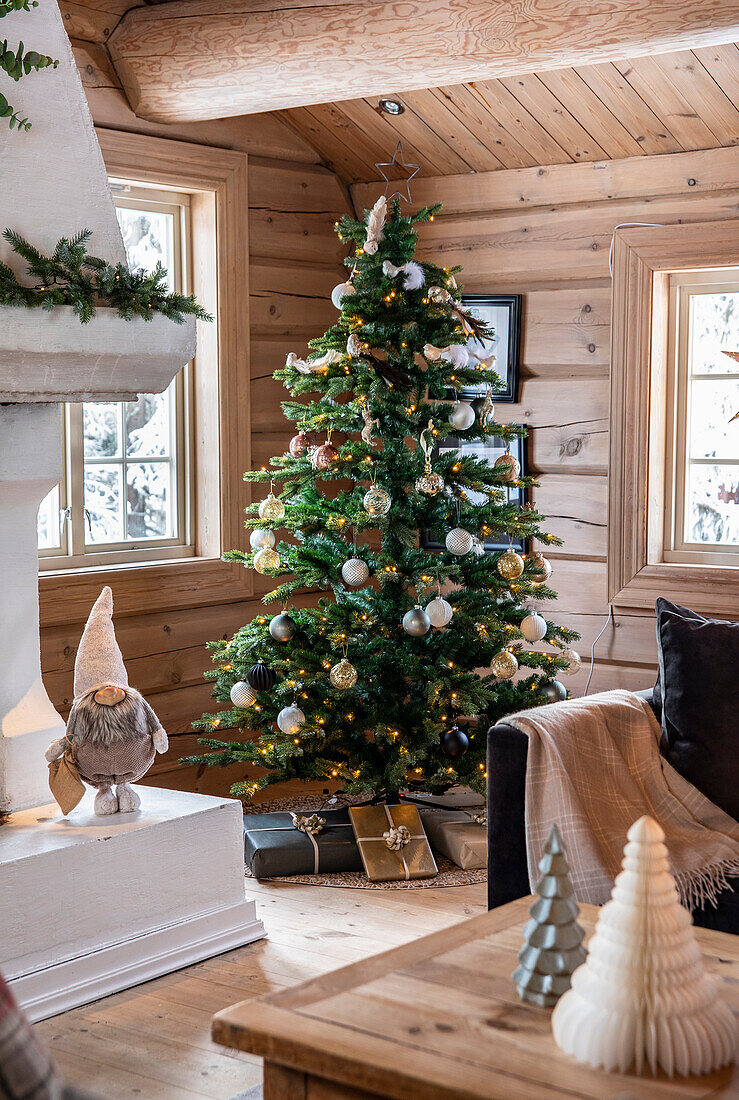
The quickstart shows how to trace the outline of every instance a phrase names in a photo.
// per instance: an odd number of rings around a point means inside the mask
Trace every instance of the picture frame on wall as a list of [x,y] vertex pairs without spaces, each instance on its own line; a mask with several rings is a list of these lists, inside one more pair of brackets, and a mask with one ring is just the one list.
[[[494,353],[496,358],[493,367],[503,383],[503,388],[493,394],[493,400],[498,403],[516,403],[518,399],[519,365],[522,306],[522,294],[488,294],[484,295],[463,295],[460,302],[472,315],[486,322],[495,331],[492,339],[481,342],[472,337],[466,346],[471,354],[487,357]],[[484,387],[466,387],[463,396],[468,397],[484,392]]]
[[[526,477],[525,446],[525,439],[519,437],[511,440],[508,445],[502,437],[492,436],[485,440],[466,440],[453,436],[445,439],[439,443],[432,453],[432,459],[444,453],[452,451],[465,455],[471,454],[480,459],[485,459],[492,465],[509,447],[511,454],[518,458],[521,468],[521,477]],[[512,548],[521,553],[527,553],[526,539],[510,539],[508,535],[493,532],[484,541],[485,552],[495,552]],[[422,529],[419,533],[419,544],[421,549],[434,550],[442,550],[443,546],[438,537],[440,533]],[[521,508],[525,502],[525,488],[521,486],[506,486],[507,500],[516,503],[517,508]],[[486,495],[472,490],[465,490],[472,505],[486,503]]]

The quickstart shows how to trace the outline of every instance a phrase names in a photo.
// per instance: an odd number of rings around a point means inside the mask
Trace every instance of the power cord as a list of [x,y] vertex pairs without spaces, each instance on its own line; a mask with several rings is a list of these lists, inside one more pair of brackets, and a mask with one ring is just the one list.
[[615,622],[613,608],[609,602],[609,609],[608,616],[604,625],[597,637],[594,640],[591,646],[590,668],[583,696],[587,696],[594,669],[595,648],[610,622]]
[[625,222],[627,223],[620,223],[614,227],[610,244],[608,261],[609,265],[609,272],[612,278],[613,272],[613,259],[614,239],[615,233],[618,229],[630,227],[664,227],[665,223]]

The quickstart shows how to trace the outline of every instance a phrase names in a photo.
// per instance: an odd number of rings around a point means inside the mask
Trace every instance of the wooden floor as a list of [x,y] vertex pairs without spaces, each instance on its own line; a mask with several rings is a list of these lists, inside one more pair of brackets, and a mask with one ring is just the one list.
[[36,1028],[53,1053],[67,1083],[76,1085],[105,1100],[193,1100],[204,1097],[224,1100],[262,1081],[261,1060],[220,1048],[210,1040],[210,1018],[214,1012],[236,1002],[285,987],[448,926],[486,910],[486,885],[433,889],[397,890],[356,890],[275,884],[258,884],[247,880],[247,894],[255,899],[269,938],[38,1024]]

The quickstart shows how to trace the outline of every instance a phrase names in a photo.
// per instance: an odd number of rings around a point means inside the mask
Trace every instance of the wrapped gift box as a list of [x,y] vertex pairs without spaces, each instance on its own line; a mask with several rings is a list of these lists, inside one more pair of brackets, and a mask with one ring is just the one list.
[[450,811],[422,810],[421,815],[423,826],[434,849],[454,862],[460,868],[468,870],[485,868],[487,864],[487,830],[485,825],[476,823],[470,814],[463,811]]
[[437,875],[437,868],[416,807],[411,805],[382,805],[349,807],[349,812],[363,866],[368,877],[374,881],[389,881],[430,877]]
[[[243,814],[245,861],[252,874],[258,879],[280,876],[303,875],[363,870],[348,812],[345,808],[337,810],[305,811],[301,813],[277,812],[257,814]],[[295,825],[293,817],[305,824],[315,815],[323,823],[317,831],[302,830]]]

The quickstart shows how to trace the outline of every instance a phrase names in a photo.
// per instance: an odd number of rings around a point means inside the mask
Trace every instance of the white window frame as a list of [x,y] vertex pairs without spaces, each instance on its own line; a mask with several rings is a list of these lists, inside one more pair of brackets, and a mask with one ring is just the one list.
[[[195,556],[195,522],[193,401],[194,365],[191,361],[179,372],[170,387],[174,400],[170,401],[171,435],[174,445],[173,462],[168,458],[146,458],[147,463],[170,462],[172,475],[170,489],[178,533],[173,537],[147,538],[135,543],[124,538],[128,511],[123,503],[124,541],[101,544],[86,543],[88,524],[84,501],[83,403],[69,403],[64,406],[64,474],[59,486],[60,537],[58,547],[39,548],[39,567],[41,571],[69,571],[99,567],[168,561]],[[110,178],[115,205],[132,209],[149,209],[172,215],[174,266],[168,273],[173,290],[187,294],[192,288],[192,227],[190,193],[167,190],[143,182]],[[118,457],[95,457],[95,464],[122,468],[122,490],[125,495],[127,455]],[[124,445],[122,410],[124,402],[120,402],[119,436]]]
[[[738,566],[738,549],[725,545],[693,542],[685,538],[685,505],[690,466],[704,462],[715,466],[716,459],[699,460],[689,457],[689,443],[691,436],[689,398],[691,377],[703,377],[716,381],[728,380],[736,382],[739,392],[739,373],[728,371],[724,373],[713,372],[703,376],[691,375],[690,352],[690,301],[697,294],[714,294],[729,291],[739,292],[739,267],[688,271],[671,273],[668,280],[669,308],[666,440],[665,453],[664,561],[689,565],[718,566]],[[739,455],[732,459],[720,459],[720,464],[739,467]]]

